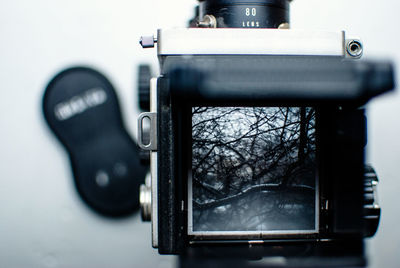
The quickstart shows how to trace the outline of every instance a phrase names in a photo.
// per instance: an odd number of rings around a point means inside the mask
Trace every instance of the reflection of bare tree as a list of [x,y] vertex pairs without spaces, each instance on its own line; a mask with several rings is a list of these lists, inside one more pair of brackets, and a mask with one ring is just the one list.
[[261,107],[193,107],[192,112],[192,166],[193,200],[193,230],[257,230],[314,229],[315,201],[315,112],[312,108],[284,107],[265,108]]

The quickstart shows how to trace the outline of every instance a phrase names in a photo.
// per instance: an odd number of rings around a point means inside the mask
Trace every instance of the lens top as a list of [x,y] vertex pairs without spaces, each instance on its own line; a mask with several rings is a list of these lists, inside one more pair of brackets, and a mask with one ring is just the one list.
[[289,6],[290,0],[204,0],[200,2],[200,20],[206,15],[213,15],[216,19],[218,28],[278,28],[283,23],[289,23]]
[[275,6],[283,8],[287,8],[288,4],[291,0],[200,0],[200,2],[207,2],[208,5],[220,5],[218,6],[225,5],[266,5]]

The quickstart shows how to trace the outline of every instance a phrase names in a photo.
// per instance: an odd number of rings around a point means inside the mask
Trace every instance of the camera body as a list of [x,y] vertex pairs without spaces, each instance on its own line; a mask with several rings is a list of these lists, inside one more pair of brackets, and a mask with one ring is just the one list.
[[[377,178],[373,169],[365,165],[366,121],[364,105],[372,98],[393,89],[393,71],[390,63],[358,61],[362,54],[361,40],[346,37],[344,32],[318,32],[283,29],[288,21],[288,11],[271,20],[263,29],[248,29],[254,24],[239,19],[243,28],[229,28],[235,19],[223,17],[235,13],[256,17],[260,7],[243,4],[233,8],[234,12],[224,12],[215,2],[223,2],[225,9],[231,8],[226,1],[202,1],[196,28],[159,30],[156,37],[141,38],[142,47],[151,47],[157,42],[161,76],[150,81],[150,111],[139,116],[139,147],[150,152],[151,180],[141,187],[142,219],[152,220],[152,244],[162,254],[177,254],[189,256],[228,256],[257,258],[265,256],[304,257],[336,257],[338,264],[362,265],[364,261],[363,238],[375,234],[379,221],[380,209],[376,199]],[[283,3],[286,8],[287,1],[269,1]],[[282,29],[265,29],[268,26]],[[256,20],[253,27],[260,27]]]

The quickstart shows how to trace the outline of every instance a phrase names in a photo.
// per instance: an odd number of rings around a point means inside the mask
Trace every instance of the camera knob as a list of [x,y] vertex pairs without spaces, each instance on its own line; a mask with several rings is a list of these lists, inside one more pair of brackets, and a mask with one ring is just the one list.
[[156,45],[154,44],[157,43],[157,39],[153,36],[142,36],[139,41],[139,42],[143,49],[144,48],[152,48]]
[[152,77],[150,65],[144,64],[139,66],[138,73],[138,86],[137,84],[138,94],[139,106],[142,111],[149,111],[150,109],[150,81]]
[[[137,95],[138,99],[139,108],[143,111],[150,111],[150,81],[152,77],[150,65],[144,64],[139,66],[138,73]],[[147,166],[150,165],[150,155],[148,151],[140,150],[139,153],[140,160],[142,164]],[[149,131],[147,130],[143,130],[147,133]],[[144,136],[146,137],[150,134],[146,134]]]
[[141,214],[142,221],[146,222],[151,221],[151,189],[149,186],[142,184],[140,187],[140,194],[139,198],[140,202]]
[[377,192],[377,188],[379,181],[376,173],[374,169],[370,166],[366,165],[364,169],[364,237],[370,237],[374,236],[378,228],[379,223],[380,219],[381,209],[378,203]]

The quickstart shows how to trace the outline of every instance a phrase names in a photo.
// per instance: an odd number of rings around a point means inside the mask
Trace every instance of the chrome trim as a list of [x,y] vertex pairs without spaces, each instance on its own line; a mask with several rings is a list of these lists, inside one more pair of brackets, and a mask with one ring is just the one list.
[[[152,209],[151,213],[152,229],[152,245],[154,248],[158,248],[158,172],[157,174],[158,166],[158,156],[157,151],[150,151],[150,161],[151,183],[151,205]],[[152,78],[150,81],[150,111],[155,114],[157,114],[157,78]]]
[[208,28],[204,29],[198,28],[184,28],[180,29],[158,29],[158,56],[177,55],[250,55],[304,55],[327,56],[338,56],[343,57],[347,54],[345,53],[346,41],[344,31],[332,32],[279,29],[246,29],[220,28],[214,29]]

